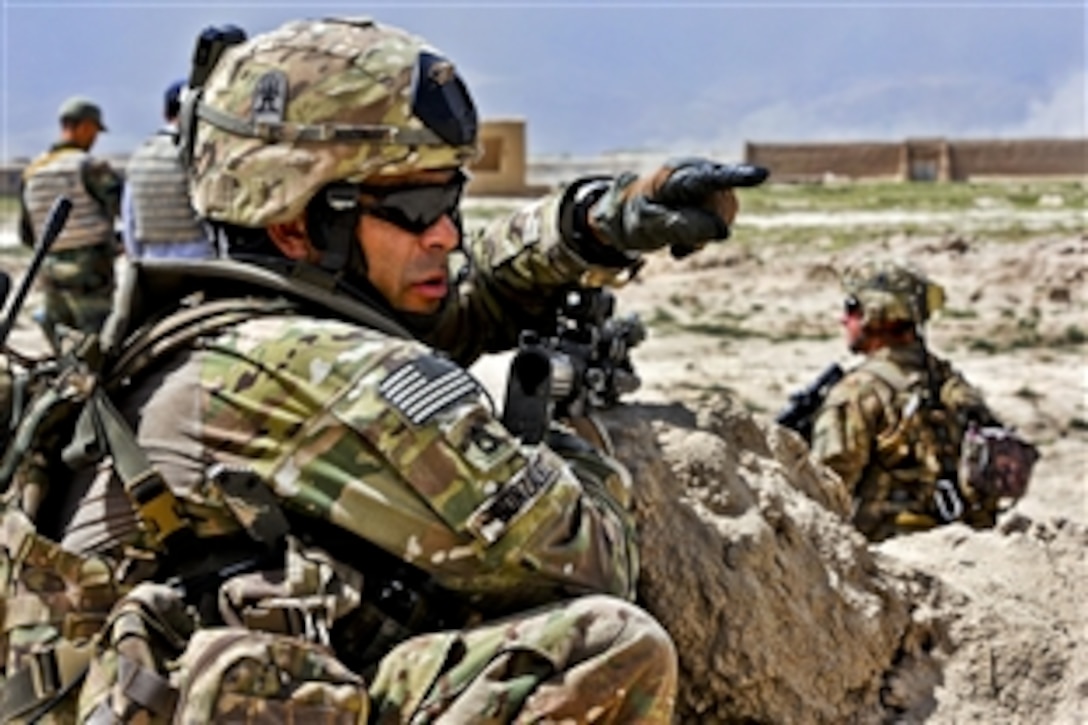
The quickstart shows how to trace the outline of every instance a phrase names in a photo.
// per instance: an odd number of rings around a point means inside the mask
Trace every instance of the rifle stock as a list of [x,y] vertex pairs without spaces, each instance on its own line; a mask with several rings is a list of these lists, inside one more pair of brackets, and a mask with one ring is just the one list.
[[546,337],[532,330],[523,331],[509,371],[502,419],[504,426],[524,442],[534,444],[544,440],[553,419],[585,416],[593,410],[607,408],[616,403],[620,395],[636,390],[641,382],[635,373],[629,355],[630,349],[645,339],[645,328],[635,315],[614,318],[614,297],[601,288],[570,290],[559,307],[555,334]]
[[811,443],[812,431],[816,415],[832,387],[841,380],[845,373],[839,363],[832,363],[808,386],[790,395],[788,405],[776,415],[775,420],[778,424],[796,431]]

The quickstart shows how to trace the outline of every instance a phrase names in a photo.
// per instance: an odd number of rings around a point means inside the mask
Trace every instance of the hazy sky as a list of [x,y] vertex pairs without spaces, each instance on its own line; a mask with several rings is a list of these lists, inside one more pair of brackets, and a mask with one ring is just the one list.
[[744,141],[895,139],[912,136],[969,137],[1086,136],[1086,0],[892,2],[888,0],[701,2],[371,2],[367,3],[38,0],[0,0],[0,159],[36,154],[56,136],[56,109],[69,94],[86,94],[101,102],[109,129],[95,149],[103,153],[127,152],[158,125],[162,90],[171,80],[186,76],[194,38],[206,25],[233,22],[255,35],[292,18],[366,14],[424,36],[460,66],[484,118],[514,116],[528,119],[529,155],[586,154],[636,149],[739,154]]

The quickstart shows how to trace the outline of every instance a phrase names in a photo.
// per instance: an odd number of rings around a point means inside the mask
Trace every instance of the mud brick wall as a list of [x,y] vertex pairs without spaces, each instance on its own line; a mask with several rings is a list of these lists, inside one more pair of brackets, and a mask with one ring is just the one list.
[[951,144],[950,152],[955,178],[965,179],[982,176],[1061,175],[1088,175],[1088,139],[1037,139],[1032,140],[984,141],[960,141]]
[[895,178],[899,176],[902,150],[899,143],[793,143],[773,144],[747,143],[745,149],[745,162],[767,166],[772,172],[771,180],[778,182],[818,181],[828,176],[852,178]]
[[951,140],[939,139],[910,139],[896,143],[746,143],[745,161],[770,167],[774,182],[816,181],[832,176],[854,179],[897,178],[903,180],[917,179],[960,180],[983,177],[1050,176],[1088,176],[1088,139]]

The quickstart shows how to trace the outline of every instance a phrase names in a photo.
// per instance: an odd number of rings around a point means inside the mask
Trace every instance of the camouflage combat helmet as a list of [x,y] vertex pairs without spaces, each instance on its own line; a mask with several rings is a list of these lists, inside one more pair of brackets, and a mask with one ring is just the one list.
[[182,121],[183,156],[189,158],[193,204],[202,217],[246,227],[260,227],[297,218],[320,188],[334,182],[359,182],[376,175],[393,175],[420,170],[459,167],[476,156],[477,117],[473,102],[452,64],[417,36],[363,18],[293,21],[279,28],[225,48],[202,84],[188,94]]
[[942,286],[933,282],[914,266],[902,261],[880,261],[866,263],[846,270],[842,279],[844,291],[860,303],[865,326],[882,325],[898,322],[925,323],[932,315],[943,307],[945,294]]

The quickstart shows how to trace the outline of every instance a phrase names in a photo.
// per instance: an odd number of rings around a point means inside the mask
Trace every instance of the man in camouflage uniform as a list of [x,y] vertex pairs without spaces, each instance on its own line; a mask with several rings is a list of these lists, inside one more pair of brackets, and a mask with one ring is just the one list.
[[957,483],[957,468],[964,431],[970,422],[990,426],[998,423],[978,392],[946,361],[928,351],[920,331],[931,316],[943,306],[944,290],[907,263],[879,261],[849,269],[842,278],[846,298],[842,324],[850,350],[866,358],[831,388],[814,422],[812,449],[815,456],[838,473],[855,499],[854,523],[870,540],[879,541],[894,535],[927,529],[959,519],[975,527],[993,527],[999,502]]
[[131,259],[169,257],[204,258],[212,256],[212,246],[202,222],[192,207],[189,195],[187,174],[178,157],[178,131],[177,122],[185,81],[178,80],[168,86],[164,93],[163,106],[164,125],[131,155],[126,166],[126,182],[121,202],[122,234],[126,253]]
[[22,179],[20,229],[21,241],[32,247],[42,230],[49,210],[58,195],[68,196],[73,204],[65,227],[53,246],[43,265],[44,311],[43,326],[49,338],[55,342],[58,324],[86,332],[96,332],[111,310],[114,285],[114,263],[116,244],[113,222],[118,214],[122,183],[121,177],[104,161],[93,158],[89,153],[99,133],[106,130],[100,107],[86,98],[74,97],[64,102],[59,110],[60,140],[25,168]]
[[[185,345],[168,344],[187,308],[155,325],[161,342],[134,350],[171,349],[140,374],[124,367],[146,353],[123,355],[113,379],[131,381],[117,404],[140,446],[109,446],[119,472],[72,485],[54,525],[65,551],[113,562],[118,579],[161,582],[136,586],[114,609],[79,697],[79,716],[107,723],[145,716],[195,722],[247,712],[306,721],[317,709],[340,722],[416,722],[670,722],[677,676],[675,647],[659,623],[632,603],[639,569],[628,473],[620,464],[563,429],[541,444],[527,445],[503,428],[480,385],[463,369],[482,352],[510,349],[522,329],[543,326],[570,285],[616,283],[640,264],[642,253],[668,246],[681,255],[727,237],[738,208],[732,188],[762,183],[766,170],[686,158],[650,174],[580,180],[464,242],[459,211],[465,164],[476,156],[476,115],[471,98],[451,62],[413,35],[360,18],[296,22],[226,49],[183,110],[183,156],[191,161],[193,205],[226,238],[231,260],[141,262],[138,276],[190,273],[200,293],[184,297],[204,328]],[[97,436],[119,439],[108,409],[98,410]],[[68,563],[69,582],[87,568]],[[183,601],[200,613],[187,623]],[[144,485],[160,476],[167,488]],[[368,683],[360,701],[358,674]]]

